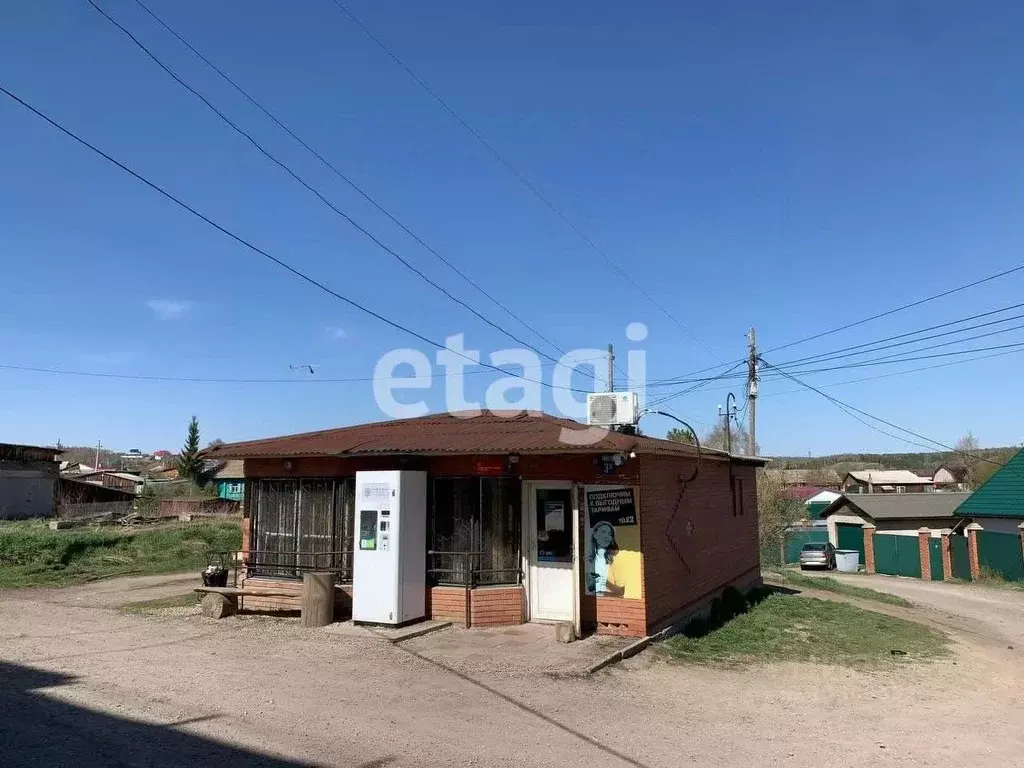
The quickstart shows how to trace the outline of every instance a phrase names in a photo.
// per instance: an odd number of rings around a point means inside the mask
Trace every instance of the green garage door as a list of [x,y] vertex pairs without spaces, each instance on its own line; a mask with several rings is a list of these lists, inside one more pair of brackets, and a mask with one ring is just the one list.
[[865,565],[864,541],[863,528],[860,524],[837,523],[837,549],[844,550],[855,550],[859,552],[859,562],[861,566]]
[[874,539],[875,561],[875,569],[877,573],[921,578],[919,543],[917,535],[907,536],[888,534],[875,534]]

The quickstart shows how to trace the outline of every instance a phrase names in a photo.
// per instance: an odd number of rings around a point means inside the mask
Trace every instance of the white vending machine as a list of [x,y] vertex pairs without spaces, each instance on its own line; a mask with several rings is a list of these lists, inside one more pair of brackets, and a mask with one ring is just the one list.
[[392,471],[362,471],[356,473],[352,618],[354,622],[393,625],[405,624],[425,617],[427,505],[427,478],[425,472],[396,470]]

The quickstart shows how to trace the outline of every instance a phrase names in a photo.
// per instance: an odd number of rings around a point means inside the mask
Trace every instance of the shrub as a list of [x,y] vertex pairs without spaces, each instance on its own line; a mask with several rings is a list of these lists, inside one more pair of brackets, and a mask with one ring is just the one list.
[[747,612],[747,600],[743,594],[735,587],[730,585],[724,589],[721,598],[725,614],[729,619]]

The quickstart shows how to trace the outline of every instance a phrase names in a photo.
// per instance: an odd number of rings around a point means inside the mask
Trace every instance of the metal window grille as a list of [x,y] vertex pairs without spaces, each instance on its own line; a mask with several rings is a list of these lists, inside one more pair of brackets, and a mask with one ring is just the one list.
[[299,578],[303,571],[322,570],[334,572],[339,583],[348,583],[352,577],[352,529],[354,517],[354,479],[311,478],[307,479],[265,479],[248,481],[247,493],[251,522],[251,552],[247,560],[248,574],[278,578]]
[[431,583],[468,586],[521,583],[520,550],[521,499],[519,482],[511,478],[435,478],[432,495],[428,576]]

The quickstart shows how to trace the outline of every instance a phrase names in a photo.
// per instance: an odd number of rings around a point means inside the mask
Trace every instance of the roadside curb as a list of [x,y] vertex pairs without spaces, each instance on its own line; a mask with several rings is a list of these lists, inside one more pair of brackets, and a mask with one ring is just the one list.
[[371,630],[376,636],[387,641],[392,644],[396,644],[449,628],[454,625],[452,621],[442,621],[429,626],[421,627],[412,627],[407,630],[392,630],[387,634],[379,630]]
[[681,631],[682,623],[678,622],[654,634],[646,636],[603,658],[586,668],[584,675],[588,676],[602,669],[638,654],[649,647],[652,643],[660,642]]

